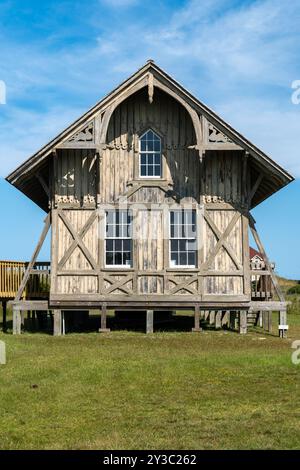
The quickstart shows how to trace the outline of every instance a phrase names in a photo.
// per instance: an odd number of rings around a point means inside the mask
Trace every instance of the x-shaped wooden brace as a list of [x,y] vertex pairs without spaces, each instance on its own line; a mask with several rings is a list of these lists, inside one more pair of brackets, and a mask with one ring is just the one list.
[[94,211],[85,224],[80,230],[81,231],[77,232],[69,221],[64,215],[63,211],[59,211],[58,214],[60,218],[63,222],[67,229],[70,233],[73,239],[73,241],[61,259],[58,264],[58,270],[62,269],[66,262],[70,257],[73,252],[78,245],[94,270],[98,269],[97,263],[84,243],[83,238],[90,228],[94,221],[97,217],[97,213],[98,212]]
[[[128,288],[125,287],[125,284],[131,280],[133,279],[133,278],[132,274],[124,277],[118,281],[114,283],[107,289],[106,289],[104,293],[106,294],[113,293],[113,291],[118,289],[128,294],[132,294],[132,292],[130,292]],[[104,280],[110,283],[114,280],[110,277],[104,277],[103,281]]]
[[206,211],[204,217],[207,223],[210,227],[214,233],[218,240],[214,248],[211,252],[206,262],[204,264],[202,268],[208,270],[210,266],[217,254],[221,248],[223,246],[232,260],[238,270],[242,270],[243,268],[236,256],[236,255],[226,240],[233,229],[240,216],[238,212],[234,215],[232,219],[223,233],[222,234]]
[[[190,277],[179,284],[178,284],[172,288],[169,292],[169,294],[174,294],[183,289],[189,292],[194,295],[198,295],[198,293],[193,287],[189,287],[192,282],[198,281],[198,276],[190,276]],[[176,278],[174,277],[169,277],[169,281],[176,283]]]

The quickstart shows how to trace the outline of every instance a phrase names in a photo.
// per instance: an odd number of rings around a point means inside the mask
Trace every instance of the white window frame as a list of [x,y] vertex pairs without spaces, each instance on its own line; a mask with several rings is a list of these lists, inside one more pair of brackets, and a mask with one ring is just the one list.
[[[122,209],[110,209],[105,212],[105,239],[104,248],[105,246],[104,253],[104,263],[106,268],[115,269],[131,269],[133,264],[133,254],[132,231],[132,214],[130,210]],[[120,251],[112,250],[107,250],[107,240],[130,240],[130,264],[107,264],[107,253],[108,251],[114,254]],[[107,218],[108,212],[114,213],[113,236],[107,236],[107,229],[108,223]],[[123,214],[122,217],[121,223],[116,224],[116,213],[118,212],[127,213],[126,217],[130,216],[130,223],[123,223]],[[121,236],[116,236],[116,229],[117,225],[122,228],[122,232]],[[129,227],[129,236],[124,236],[123,227]],[[122,249],[121,254],[127,252]]]
[[[198,263],[197,254],[197,211],[194,209],[177,209],[173,210],[170,210],[169,215],[169,264],[170,268],[175,269],[193,269],[197,268]],[[195,250],[192,250],[194,253],[195,264],[189,265],[191,264],[173,264],[171,257],[173,251],[171,249],[171,244],[172,240],[176,240],[195,241]],[[184,213],[189,212],[193,212],[195,215],[195,224],[187,224],[184,217],[184,225],[180,224],[175,224],[181,227],[191,225],[195,225],[195,233],[193,237],[183,236],[172,236],[171,223],[171,214],[175,212]],[[180,254],[184,251],[178,250],[178,263],[180,259]],[[189,254],[189,250],[185,250],[185,253]],[[187,228],[186,231],[187,233]]]
[[[162,140],[158,133],[153,130],[154,129],[148,128],[139,138],[139,178],[144,179],[162,179],[163,175],[162,154]],[[150,154],[154,155],[159,153],[160,157],[160,161],[159,165],[160,169],[160,175],[141,175],[141,169],[142,165],[141,160],[142,154],[148,155]],[[160,148],[159,152],[154,150],[152,151],[145,150],[141,151],[141,140],[149,131],[153,132],[153,133],[159,140],[160,144]],[[146,171],[148,171],[148,163],[144,166],[146,166]],[[156,164],[152,164],[153,168],[155,168]]]

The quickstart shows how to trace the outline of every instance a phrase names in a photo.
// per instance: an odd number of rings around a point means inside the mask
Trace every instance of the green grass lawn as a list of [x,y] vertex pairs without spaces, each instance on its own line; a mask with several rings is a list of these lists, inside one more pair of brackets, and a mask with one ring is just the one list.
[[291,363],[291,341],[300,338],[300,313],[294,308],[289,316],[289,339],[281,340],[273,335],[254,329],[246,336],[224,331],[207,331],[200,333],[176,332],[159,332],[147,336],[140,332],[116,331],[104,334],[91,333],[71,334],[57,338],[41,333],[25,333],[19,337],[0,333],[0,339],[5,341],[7,348],[7,366],[0,366],[0,445],[2,449],[219,449],[300,449],[300,367]]

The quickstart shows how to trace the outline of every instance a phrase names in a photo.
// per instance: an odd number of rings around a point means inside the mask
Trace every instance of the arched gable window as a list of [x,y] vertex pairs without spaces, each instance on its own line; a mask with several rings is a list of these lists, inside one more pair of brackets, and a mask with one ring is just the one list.
[[140,177],[145,178],[161,178],[162,174],[161,149],[161,138],[153,131],[149,129],[140,137],[139,142],[139,151],[140,159],[139,163],[140,173]]

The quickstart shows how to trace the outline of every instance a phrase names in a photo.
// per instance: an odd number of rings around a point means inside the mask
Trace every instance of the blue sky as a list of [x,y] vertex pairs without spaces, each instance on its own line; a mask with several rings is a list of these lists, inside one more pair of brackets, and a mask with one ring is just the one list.
[[[300,178],[300,106],[292,103],[292,82],[300,79],[300,2],[296,0],[285,2],[281,0],[244,1],[238,0],[151,0],[91,0],[87,2],[76,0],[0,0],[0,79],[5,82],[7,89],[6,105],[0,105],[0,209],[1,219],[0,242],[0,259],[29,259],[41,230],[44,213],[30,201],[2,179],[7,174],[150,58],[154,60],[177,80],[294,175],[296,181],[266,201],[253,211],[262,239],[271,259],[275,261],[280,275],[300,279],[299,220]],[[46,246],[40,258],[49,257]]]

